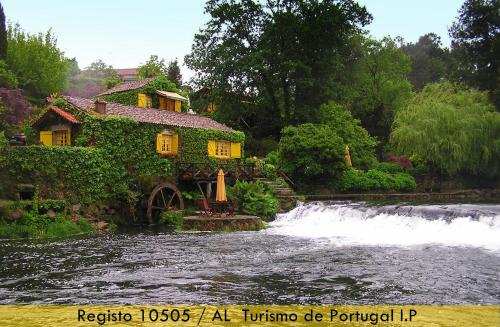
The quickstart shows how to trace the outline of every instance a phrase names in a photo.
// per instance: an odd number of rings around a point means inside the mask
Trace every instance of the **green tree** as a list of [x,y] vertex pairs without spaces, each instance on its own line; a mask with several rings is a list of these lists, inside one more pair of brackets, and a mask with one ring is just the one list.
[[5,60],[7,56],[7,38],[6,21],[5,23],[6,18],[4,12],[3,7],[0,2],[0,60]]
[[6,61],[0,60],[0,87],[11,88],[11,89],[19,87],[18,86],[18,82],[16,77],[14,73],[10,70],[5,62]]
[[369,135],[366,129],[361,126],[360,121],[354,118],[349,110],[344,106],[334,103],[330,103],[321,106],[318,123],[328,126],[334,133],[342,138],[344,144],[349,145],[352,163],[354,167],[362,169],[370,169],[376,162],[375,151],[375,147],[377,143],[374,138]]
[[319,125],[308,123],[296,127],[290,126],[283,129],[278,149],[280,165],[284,172],[288,174],[295,180],[299,182],[327,182],[330,180],[340,178],[342,172],[346,169],[345,158],[345,144],[342,138],[336,134],[334,130],[326,125]]
[[8,32],[8,36],[7,63],[9,67],[16,76],[19,83],[19,87],[23,89],[29,97],[37,99],[43,99],[53,93],[60,92],[64,90],[66,83],[67,73],[69,66],[68,62],[64,57],[63,52],[57,48],[57,42],[54,36],[50,30],[44,34],[41,33],[34,35],[24,32],[19,25],[9,25]]
[[377,137],[383,146],[387,141],[395,113],[407,102],[411,95],[411,85],[406,76],[410,70],[410,60],[392,38],[385,38],[380,41],[358,36],[351,43],[357,49],[353,50],[359,53],[352,69],[352,76],[349,89],[345,93],[343,102],[349,105],[354,116],[361,120],[362,125],[369,131],[370,135]]
[[147,78],[154,77],[167,76],[168,70],[164,59],[159,59],[158,55],[151,55],[149,60],[144,64],[138,67],[138,74],[140,78]]
[[[304,1],[294,0],[286,1],[270,0],[266,2],[210,0],[206,2],[205,12],[210,15],[210,20],[195,37],[191,53],[184,59],[187,66],[196,72],[194,79],[195,85],[199,88],[208,87],[218,103],[232,103],[232,105],[218,106],[218,113],[233,120],[245,121],[250,129],[264,134],[277,136],[282,127],[291,123],[295,124],[314,120],[320,105],[330,100],[332,88],[331,77],[333,72],[337,70],[339,65],[335,60],[341,58],[340,54],[349,50],[346,40],[353,34],[358,33],[361,27],[370,22],[371,18],[365,8],[350,0]],[[250,111],[241,111],[242,106],[251,102]],[[234,111],[227,114],[220,111]]]
[[108,89],[117,85],[123,82],[122,78],[118,75],[116,71],[112,65],[108,65],[100,59],[94,62],[88,67],[83,71],[83,75],[88,76],[95,79],[100,80],[107,90]]
[[438,82],[442,79],[448,77],[448,70],[450,65],[449,61],[451,60],[449,50],[443,48],[440,37],[433,33],[423,35],[419,38],[418,42],[405,44],[402,48],[406,55],[411,58],[411,70],[408,75],[408,78],[416,91],[421,91],[426,84],[431,83]]
[[466,0],[459,11],[459,15],[456,21],[449,30],[450,37],[452,38],[452,49],[455,56],[459,60],[458,71],[458,79],[480,89],[489,91],[499,111],[500,109],[500,72],[499,68],[500,56],[500,1],[496,0]]
[[108,65],[101,59],[97,59],[97,60],[93,62],[87,67],[83,70],[83,73],[87,76],[93,78],[101,79],[105,79],[110,78],[116,76],[116,72],[113,67],[112,65]]
[[500,176],[500,113],[496,112],[486,93],[468,89],[447,82],[436,84],[429,84],[422,91],[413,98],[406,108],[397,113],[391,137],[391,142],[393,146],[399,153],[407,155],[413,160],[425,163],[437,173],[449,176],[456,176],[463,174],[478,176]]
[[182,84],[182,77],[178,63],[177,58],[169,63],[167,70],[167,79],[175,83],[177,87],[177,88],[181,88]]

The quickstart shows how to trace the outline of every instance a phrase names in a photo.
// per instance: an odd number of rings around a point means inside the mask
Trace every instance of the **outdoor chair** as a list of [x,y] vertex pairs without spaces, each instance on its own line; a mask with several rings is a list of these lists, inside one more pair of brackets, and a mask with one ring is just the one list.
[[207,199],[205,198],[203,198],[199,200],[199,208],[203,217],[212,217],[214,214],[213,210],[210,207]]

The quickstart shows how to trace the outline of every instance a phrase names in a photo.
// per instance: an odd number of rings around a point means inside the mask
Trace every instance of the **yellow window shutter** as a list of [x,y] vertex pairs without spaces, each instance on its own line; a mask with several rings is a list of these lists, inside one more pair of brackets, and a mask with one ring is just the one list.
[[157,134],[156,141],[156,149],[157,153],[161,153],[161,148],[162,134]]
[[145,108],[146,106],[146,95],[141,93],[138,93],[138,107]]
[[216,153],[216,142],[213,140],[209,140],[208,143],[208,156],[213,157],[215,157]]
[[172,134],[172,152],[173,154],[177,154],[178,152],[178,141],[179,139],[178,134],[174,134],[173,136]]
[[231,158],[241,158],[241,144],[239,143],[231,143]]
[[51,145],[53,144],[52,139],[52,131],[40,131],[40,142],[44,145]]
[[159,109],[166,109],[166,99],[163,97],[159,97]]
[[68,129],[67,132],[67,145],[71,145],[71,129]]
[[175,111],[177,112],[181,112],[181,101],[177,100],[175,102]]

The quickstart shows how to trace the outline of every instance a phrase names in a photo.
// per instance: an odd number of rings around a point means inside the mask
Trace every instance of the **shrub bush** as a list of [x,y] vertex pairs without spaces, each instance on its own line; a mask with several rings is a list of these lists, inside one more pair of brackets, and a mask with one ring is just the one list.
[[163,212],[160,218],[160,223],[168,225],[172,225],[175,226],[176,230],[181,230],[183,225],[183,212],[181,211],[166,211],[168,212]]
[[386,162],[379,162],[375,167],[376,170],[382,171],[387,173],[394,174],[401,172],[403,172],[403,169],[399,164]]
[[399,173],[394,176],[394,179],[397,186],[396,190],[399,190],[405,192],[410,192],[415,191],[416,187],[416,183],[414,178],[410,175],[405,173]]
[[277,171],[276,167],[272,164],[264,164],[263,169],[263,176],[266,178],[271,180],[275,180],[278,176],[277,175]]
[[233,202],[241,212],[262,217],[268,219],[273,217],[277,212],[279,208],[279,201],[264,184],[257,182],[253,182],[237,181],[234,186],[228,186],[227,193],[229,200]]
[[279,166],[279,155],[278,151],[272,151],[268,153],[264,159],[265,163],[274,165],[275,166]]
[[343,173],[339,185],[339,189],[342,191],[395,191],[410,192],[416,190],[416,184],[414,179],[411,175],[404,173],[399,173],[392,175],[382,171],[372,169],[365,173],[365,172],[353,169],[349,169]]
[[0,219],[0,239],[46,238],[65,237],[92,232],[95,228],[89,223],[82,219],[76,222],[73,221],[63,214],[57,214],[53,220],[44,214],[38,214],[34,208],[32,211],[25,212],[21,221],[8,223]]

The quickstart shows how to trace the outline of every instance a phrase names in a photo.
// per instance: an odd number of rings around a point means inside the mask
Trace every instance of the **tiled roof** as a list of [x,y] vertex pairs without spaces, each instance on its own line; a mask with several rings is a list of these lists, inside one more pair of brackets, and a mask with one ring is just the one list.
[[[196,128],[213,129],[222,131],[233,132],[234,130],[225,125],[203,116],[192,114],[182,113],[170,111],[154,109],[148,109],[108,102],[106,105],[106,115],[126,117],[139,122],[171,126],[191,128]],[[64,96],[63,98],[75,106],[85,111],[93,111],[95,105],[93,100],[82,98]]]
[[125,91],[132,90],[140,88],[144,86],[153,80],[155,79],[153,78],[147,78],[147,79],[135,81],[126,82],[116,86],[104,92],[97,95],[98,96],[106,95]]
[[50,110],[54,111],[57,114],[64,119],[72,123],[77,124],[81,124],[81,122],[73,115],[59,108],[55,107],[51,107]]
[[75,116],[56,107],[50,107],[46,112],[35,121],[32,124],[32,126],[37,126],[42,123],[49,113],[54,113],[63,119],[72,123],[77,124],[81,124],[80,120],[78,120]]

